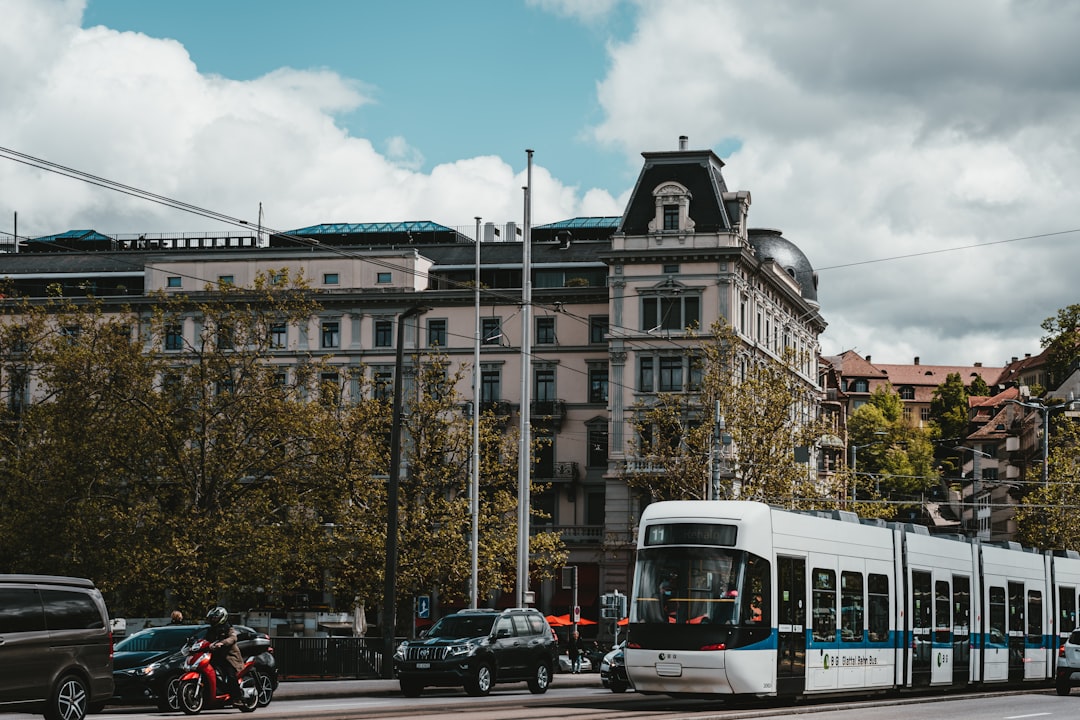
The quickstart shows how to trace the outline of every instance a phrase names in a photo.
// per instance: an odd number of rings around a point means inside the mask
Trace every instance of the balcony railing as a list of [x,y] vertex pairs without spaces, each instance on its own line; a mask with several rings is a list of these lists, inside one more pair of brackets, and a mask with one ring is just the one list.
[[569,461],[556,462],[547,467],[537,466],[534,470],[534,476],[538,482],[577,482],[580,478],[577,462]]
[[564,401],[560,400],[535,400],[530,403],[530,417],[533,421],[549,423],[556,427],[560,427],[566,415],[566,405]]
[[604,527],[600,525],[554,525],[552,526],[541,526],[538,530],[560,533],[564,543],[577,545],[586,544],[600,545],[604,535]]

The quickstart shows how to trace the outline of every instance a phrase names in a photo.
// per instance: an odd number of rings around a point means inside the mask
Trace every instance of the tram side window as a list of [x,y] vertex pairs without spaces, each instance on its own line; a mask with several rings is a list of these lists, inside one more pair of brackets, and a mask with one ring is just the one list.
[[743,591],[741,597],[743,604],[740,615],[742,622],[752,624],[768,624],[770,619],[769,615],[771,607],[770,576],[770,564],[767,560],[748,554],[744,576]]
[[1007,645],[1006,624],[1006,613],[1005,590],[1001,587],[989,587],[989,643],[996,645]]
[[861,573],[855,572],[842,572],[841,577],[841,639],[845,642],[863,642],[863,578]]
[[835,571],[815,568],[813,572],[813,642],[830,643],[835,642],[836,637],[836,582]]
[[868,596],[868,629],[870,642],[887,642],[889,637],[889,597],[890,597],[888,576],[879,574],[870,573],[867,578]]
[[935,586],[935,609],[934,640],[938,643],[951,643],[951,625],[952,621],[951,604],[951,593],[948,581],[936,581]]
[[1041,591],[1029,591],[1027,595],[1027,642],[1031,645],[1042,646],[1043,642],[1043,600]]
[[1060,610],[1059,627],[1061,633],[1069,633],[1076,628],[1076,613],[1077,609],[1076,598],[1076,589],[1072,587],[1059,587],[1059,606]]

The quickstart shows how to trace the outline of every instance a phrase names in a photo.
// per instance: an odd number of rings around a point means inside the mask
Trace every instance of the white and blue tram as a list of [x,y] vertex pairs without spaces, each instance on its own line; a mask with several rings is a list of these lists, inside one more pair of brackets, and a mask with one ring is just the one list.
[[799,513],[743,501],[676,501],[651,504],[644,510],[640,525],[625,658],[628,675],[638,692],[703,695],[801,696],[998,683],[1043,683],[1055,677],[1058,645],[1077,625],[1080,555],[1055,554],[928,533],[924,527],[862,520],[850,513]]

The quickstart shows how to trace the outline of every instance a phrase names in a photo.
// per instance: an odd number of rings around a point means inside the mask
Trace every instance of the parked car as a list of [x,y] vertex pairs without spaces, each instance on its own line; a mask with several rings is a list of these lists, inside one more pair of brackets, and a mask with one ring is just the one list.
[[41,712],[48,718],[82,720],[88,712],[96,712],[103,708],[113,691],[112,642],[108,613],[100,592],[89,579],[36,575],[0,575],[0,708],[5,712]]
[[502,610],[464,610],[441,618],[417,640],[401,642],[394,655],[394,669],[405,697],[417,697],[426,686],[463,686],[468,694],[478,696],[487,695],[496,683],[527,681],[530,692],[543,694],[549,687],[557,660],[557,642],[543,614],[531,607]]
[[1057,660],[1056,687],[1057,694],[1062,696],[1070,694],[1072,686],[1080,684],[1080,630],[1074,630],[1060,647]]
[[600,673],[602,685],[616,693],[622,693],[631,687],[626,670],[624,655],[625,641],[617,645],[604,656],[600,664]]
[[[186,655],[183,648],[192,640],[204,638],[208,625],[169,625],[145,629],[126,638],[115,646],[114,667],[115,689],[111,704],[136,705],[154,704],[163,712],[178,711],[178,682]],[[244,657],[256,656],[255,673],[261,707],[269,704],[278,685],[278,673],[269,636],[246,626],[234,625],[238,637],[240,650]]]

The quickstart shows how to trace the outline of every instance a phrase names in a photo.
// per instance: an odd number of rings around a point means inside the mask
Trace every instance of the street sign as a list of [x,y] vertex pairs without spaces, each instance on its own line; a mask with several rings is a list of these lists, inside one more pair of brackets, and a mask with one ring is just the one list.
[[573,611],[573,623],[579,623],[581,615],[581,610],[580,606],[574,606]]
[[415,605],[416,609],[416,616],[421,619],[428,619],[430,616],[430,596],[426,595],[421,595],[416,597],[416,601]]

